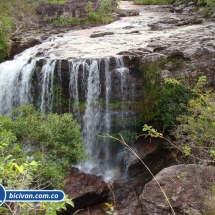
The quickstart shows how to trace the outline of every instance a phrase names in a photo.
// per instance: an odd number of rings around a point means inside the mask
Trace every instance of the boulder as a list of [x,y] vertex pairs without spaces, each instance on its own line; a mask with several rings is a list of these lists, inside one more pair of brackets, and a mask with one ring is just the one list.
[[214,183],[215,173],[215,169],[214,167],[198,165],[193,164],[189,165],[182,164],[180,165],[175,165],[164,169],[156,175],[153,180],[146,184],[141,195],[139,199],[141,203],[144,215],[150,214],[157,215],[165,215],[172,214],[171,209],[166,200],[157,183],[157,181],[165,192],[169,200],[171,205],[174,209],[176,215],[186,215],[190,214],[195,215],[199,215],[204,213],[204,203],[208,195],[211,191],[211,187]]
[[105,182],[98,177],[94,175],[87,174],[80,171],[76,168],[72,168],[70,175],[66,177],[65,181],[64,192],[68,195],[70,199],[72,199],[75,205],[75,208],[69,207],[69,205],[66,212],[62,212],[62,214],[67,214],[72,213],[76,211],[100,202],[106,199],[108,194],[109,189]]

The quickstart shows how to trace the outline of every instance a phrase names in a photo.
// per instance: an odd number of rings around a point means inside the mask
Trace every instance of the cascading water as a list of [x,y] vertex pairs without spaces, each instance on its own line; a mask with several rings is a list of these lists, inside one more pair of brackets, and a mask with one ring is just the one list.
[[[120,174],[119,170],[124,166],[124,147],[108,138],[102,138],[97,135],[115,135],[119,132],[121,133],[127,130],[131,130],[135,121],[135,114],[130,107],[126,106],[129,103],[133,102],[132,91],[132,79],[127,68],[124,66],[122,58],[118,57],[114,59],[109,57],[102,59],[68,61],[68,68],[66,72],[63,68],[61,60],[52,60],[44,59],[37,61],[30,58],[14,60],[0,64],[0,85],[1,89],[0,96],[0,115],[9,114],[13,108],[17,107],[23,103],[28,104],[35,103],[45,113],[56,111],[61,114],[66,109],[62,109],[63,103],[62,91],[69,96],[68,110],[72,112],[74,116],[81,125],[84,140],[86,144],[86,154],[93,158],[78,167],[85,172],[103,176],[106,181],[114,178],[116,174]],[[66,85],[65,80],[68,80]],[[70,91],[65,93],[65,90]]]
[[[87,149],[87,154],[93,159],[77,167],[86,172],[101,175],[107,180],[112,179],[115,175],[113,169],[118,170],[118,168],[123,162],[123,156],[118,156],[118,154],[122,155],[123,147],[118,143],[112,143],[111,138],[102,138],[97,135],[115,134],[118,132],[124,131],[124,129],[130,129],[131,125],[128,123],[129,117],[123,121],[124,116],[127,110],[123,110],[122,108],[126,109],[126,102],[133,102],[132,92],[129,88],[133,86],[131,76],[130,78],[128,69],[124,66],[122,58],[116,56],[115,61],[115,67],[110,70],[110,58],[105,58],[101,60],[92,60],[90,61],[82,60],[70,63],[70,94],[71,104],[73,104],[73,113],[82,125],[83,131],[83,137],[85,141]],[[132,120],[130,120],[132,125],[135,121],[135,114],[133,113]],[[114,122],[115,126],[111,126]],[[84,111],[83,108],[83,103],[84,105]]]
[[28,52],[24,52],[23,55],[12,61],[8,61],[1,64],[0,65],[0,115],[10,114],[13,108],[20,106],[22,104],[27,104],[32,103],[32,99],[31,92],[32,89],[31,78],[34,71],[35,69],[36,63],[33,59],[29,64],[29,57]]
[[53,93],[53,82],[54,72],[56,64],[56,61],[47,61],[47,62],[43,67],[41,73],[42,77],[42,81],[41,85],[42,85],[41,103],[40,108],[44,113],[48,113],[52,112],[53,98],[54,94]]

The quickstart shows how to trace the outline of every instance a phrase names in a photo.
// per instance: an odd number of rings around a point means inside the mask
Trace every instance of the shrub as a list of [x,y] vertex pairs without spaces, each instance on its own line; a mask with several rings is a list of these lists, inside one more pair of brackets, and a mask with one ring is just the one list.
[[17,139],[17,143],[18,142],[21,149],[25,151],[25,157],[35,160],[40,160],[42,166],[38,170],[41,175],[41,180],[44,184],[49,180],[49,188],[61,188],[63,181],[63,179],[67,173],[66,171],[69,169],[72,164],[75,164],[85,159],[85,151],[84,144],[80,130],[80,126],[78,125],[76,121],[71,114],[64,114],[60,116],[56,114],[52,114],[44,115],[40,110],[36,110],[32,105],[28,106],[23,106],[13,111],[12,120],[12,126],[11,130]]
[[179,77],[177,79],[169,78],[162,80],[160,73],[164,64],[166,60],[162,59],[154,62],[145,63],[141,68],[143,75],[143,81],[144,83],[142,91],[143,97],[142,101],[140,101],[139,115],[139,120],[138,120],[141,125],[147,123],[152,125],[158,129],[164,129],[161,127],[171,127],[176,121],[176,117],[186,112],[186,107],[190,99],[194,96],[192,92],[189,87],[184,84],[184,79]]
[[[35,153],[32,157],[28,157],[28,151],[24,150],[23,145],[27,143],[31,143],[32,144],[25,134],[22,138],[17,138],[13,129],[18,125],[14,125],[14,121],[12,121],[8,118],[4,117],[0,117],[0,184],[3,184],[6,190],[30,190],[46,188],[50,183],[53,185],[55,184],[50,181],[44,181],[44,175],[43,173],[52,168],[45,163],[50,157],[45,155],[43,151],[43,155],[46,159],[41,159],[39,162]],[[43,214],[48,215],[53,214],[57,214],[56,211],[60,211],[62,209],[66,209],[66,204],[71,204],[69,205],[74,206],[73,202],[66,196],[64,200],[60,202],[56,203],[46,202],[40,203],[35,207],[34,203],[16,202],[7,202],[3,204],[3,207],[0,207],[0,214]],[[59,174],[59,170],[50,175],[54,181],[56,179],[55,174]],[[27,116],[23,111],[23,117],[27,118]],[[17,142],[22,139],[21,143]],[[30,107],[26,108],[26,110],[31,108]],[[29,149],[32,151],[31,146]],[[22,118],[21,114],[19,118]],[[52,165],[56,163],[53,162]],[[28,125],[29,127],[32,125]]]
[[85,9],[86,13],[87,11],[87,22],[94,23],[101,23],[106,24],[111,22],[112,20],[113,22],[113,18],[108,15],[112,10],[112,1],[110,0],[101,0],[99,4],[99,7],[96,11],[93,7],[92,1],[91,3],[90,1],[86,4]]
[[59,16],[58,18],[54,20],[54,24],[58,26],[66,26],[75,25],[80,23],[80,20],[76,17],[71,17],[73,16],[67,17]]

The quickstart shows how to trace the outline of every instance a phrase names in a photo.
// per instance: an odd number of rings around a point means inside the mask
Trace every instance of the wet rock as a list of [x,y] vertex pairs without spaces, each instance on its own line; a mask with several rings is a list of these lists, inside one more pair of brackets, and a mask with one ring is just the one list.
[[176,26],[191,25],[192,23],[192,25],[196,24],[200,24],[204,21],[203,20],[201,17],[197,17],[195,16],[193,17],[181,17],[183,18],[179,20],[176,24]]
[[152,29],[159,29],[160,27],[159,23],[157,22],[152,22],[154,23],[149,23],[146,25]]
[[112,35],[115,33],[111,32],[97,32],[90,35],[91,38],[102,37],[108,35]]
[[78,210],[78,209],[82,209],[106,199],[109,191],[107,186],[105,182],[98,177],[94,175],[87,174],[80,171],[76,168],[72,168],[70,175],[66,177],[65,182],[64,191],[73,201],[75,205],[75,208],[69,207],[68,207],[66,212],[61,214],[68,214]]
[[137,30],[129,32],[126,33],[128,34],[139,34],[141,33]]
[[198,215],[203,214],[204,210],[204,201],[206,200],[206,196],[211,192],[211,187],[214,182],[215,172],[215,168],[213,167],[197,165],[193,164],[189,165],[184,165],[182,164],[169,167],[164,169],[156,175],[155,179],[146,184],[140,197],[141,205],[145,215],[149,214],[158,215],[166,215],[171,214],[171,210],[163,194],[157,184],[156,179],[160,185],[165,192],[168,197],[171,204],[174,209],[176,215],[182,215],[193,214]]
[[133,26],[126,26],[121,29],[130,29],[135,27]]
[[[136,145],[136,151],[139,157],[143,161],[148,165],[150,165],[151,160],[154,160],[154,167],[151,169],[155,169],[159,168],[159,159],[161,158],[160,155],[161,153],[167,151],[163,149],[163,144],[164,146],[165,141],[152,138],[147,138],[143,140],[142,139],[138,140],[135,145]],[[137,174],[139,172],[141,172],[146,169],[145,168],[141,161],[135,156],[130,156],[126,161],[129,175],[133,176]]]
[[215,11],[211,16],[211,20],[214,21],[215,21]]

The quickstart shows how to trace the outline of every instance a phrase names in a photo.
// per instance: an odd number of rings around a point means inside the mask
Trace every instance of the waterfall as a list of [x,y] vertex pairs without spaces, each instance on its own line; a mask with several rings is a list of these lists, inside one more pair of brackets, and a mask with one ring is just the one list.
[[29,60],[17,59],[13,61],[8,61],[1,64],[0,65],[0,113],[1,115],[10,114],[13,108],[15,108],[21,105],[22,104],[27,104],[32,103],[31,89],[32,87],[31,82],[31,78],[34,71],[36,62],[33,59],[29,64]]
[[48,113],[52,112],[53,96],[54,96],[53,91],[53,82],[54,72],[56,64],[56,61],[47,61],[45,65],[43,67],[41,72],[42,74],[42,78],[41,83],[42,87],[41,102],[40,108],[44,113]]
[[[98,157],[99,151],[98,140],[96,135],[100,133],[100,126],[99,124],[101,116],[101,109],[99,101],[99,97],[101,92],[100,78],[99,73],[99,65],[97,60],[93,60],[90,66],[89,70],[88,83],[88,88],[87,86],[88,91],[87,93],[86,108],[85,113],[83,118],[84,122],[83,129],[83,136],[87,146],[87,153],[89,156]],[[94,151],[95,147],[98,150]]]
[[58,85],[59,87],[57,88],[54,96],[58,98],[56,98],[57,105],[58,103],[58,107],[57,109],[59,114],[61,115],[62,113],[62,73],[61,68],[62,70],[61,66],[62,68],[62,60],[59,60],[57,63],[57,73]]
[[[108,134],[113,135],[120,133],[127,139],[126,133],[133,132],[135,117],[132,103],[133,99],[134,86],[128,69],[124,65],[123,59],[119,57],[112,58],[108,57],[103,59],[84,59],[68,61],[68,67],[60,60],[49,60],[45,59],[37,61],[32,59],[26,58],[17,59],[0,64],[0,115],[9,114],[13,108],[17,107],[23,103],[28,104],[35,103],[45,113],[56,111],[61,114],[66,110],[70,110],[82,128],[82,132],[86,147],[86,155],[92,158],[84,164],[77,165],[80,169],[86,172],[102,176],[106,180],[111,180],[115,178],[117,174],[121,174],[124,163],[125,149],[120,143],[108,138],[100,138]],[[67,98],[69,103],[67,108],[64,107]]]
[[86,78],[89,68],[88,63],[87,65],[86,60],[82,60],[75,62],[71,62],[69,63],[70,77],[69,87],[70,93],[70,105],[69,109],[71,110],[71,100],[73,100],[73,105],[72,111],[74,115],[74,116],[79,123],[82,124],[82,121],[80,111],[80,105],[79,90],[78,86],[79,74],[81,68],[82,70],[82,85],[83,85],[82,89],[84,92],[84,98],[88,97],[87,96],[87,87]]
[[[84,164],[78,165],[78,168],[86,172],[103,176],[105,180],[113,179],[115,176],[113,169],[117,169],[123,162],[123,156],[117,156],[123,151],[124,153],[124,147],[119,143],[114,142],[109,138],[102,138],[97,135],[104,135],[116,133],[123,130],[129,129],[126,117],[130,117],[125,108],[127,100],[133,100],[131,89],[133,87],[131,78],[128,69],[124,65],[122,57],[115,57],[115,66],[110,69],[110,58],[106,58],[99,60],[93,60],[89,61],[83,60],[76,61],[69,64],[70,70],[70,100],[71,109],[75,117],[82,126],[83,138],[86,144],[86,154],[93,158]],[[117,104],[117,110],[110,108],[111,105]],[[133,113],[133,119],[135,117]]]
[[[105,61],[105,112],[103,122],[105,122],[105,128],[106,134],[110,134],[111,130],[111,115],[109,107],[110,98],[111,88],[111,74],[109,70],[109,65],[110,61],[109,58],[106,58]],[[107,160],[110,156],[108,148],[110,143],[110,139],[106,138],[104,138],[103,141],[104,150],[106,153],[104,154],[105,158],[103,159]]]

